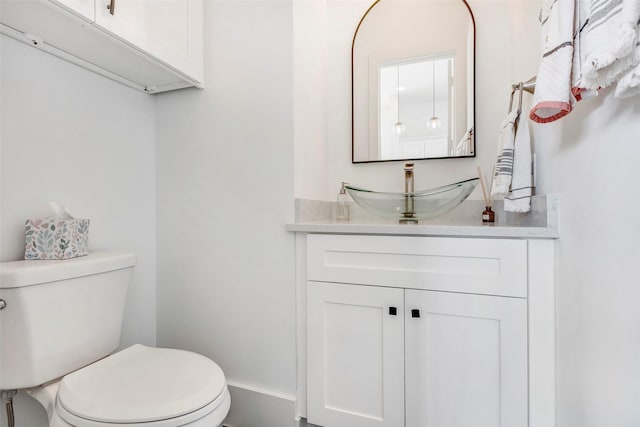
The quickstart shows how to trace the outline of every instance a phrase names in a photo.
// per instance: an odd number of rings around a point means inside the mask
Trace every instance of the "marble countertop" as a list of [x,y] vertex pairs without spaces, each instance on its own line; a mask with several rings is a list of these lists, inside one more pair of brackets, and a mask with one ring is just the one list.
[[484,204],[480,201],[466,201],[450,213],[436,219],[421,221],[417,224],[399,224],[397,221],[374,217],[365,213],[362,209],[355,205],[350,207],[351,215],[349,221],[337,221],[333,219],[331,213],[334,203],[296,200],[296,222],[286,225],[286,231],[309,233],[358,234],[470,237],[525,238],[559,239],[558,220],[558,196],[549,196],[536,196],[532,202],[532,212],[525,214],[509,213],[502,210],[501,203],[493,207],[496,214],[496,222],[492,224],[482,224],[481,213],[484,209]]

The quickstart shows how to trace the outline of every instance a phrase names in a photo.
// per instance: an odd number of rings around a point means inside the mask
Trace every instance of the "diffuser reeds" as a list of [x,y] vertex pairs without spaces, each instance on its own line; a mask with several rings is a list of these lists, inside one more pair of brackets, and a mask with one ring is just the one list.
[[[482,214],[482,219],[483,223],[491,223],[495,222],[495,214],[492,210],[492,197],[493,173],[492,175],[491,186],[487,189],[483,175],[480,167],[478,165],[477,170],[479,176],[480,182],[485,204],[485,209]],[[494,175],[495,173],[495,165],[494,167]]]

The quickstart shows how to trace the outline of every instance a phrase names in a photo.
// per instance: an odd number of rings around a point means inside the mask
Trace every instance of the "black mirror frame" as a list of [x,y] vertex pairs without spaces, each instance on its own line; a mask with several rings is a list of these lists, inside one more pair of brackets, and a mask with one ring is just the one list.
[[449,157],[417,158],[378,160],[355,161],[355,129],[354,122],[355,118],[354,97],[354,50],[356,38],[359,30],[364,20],[370,12],[381,0],[375,0],[362,16],[357,26],[352,40],[351,53],[351,126],[352,164],[389,162],[398,161],[436,160],[447,159],[452,159],[475,158],[477,154],[477,147],[476,138],[477,134],[476,111],[476,26],[475,17],[470,6],[466,0],[461,0],[467,9],[471,18],[473,26],[473,154],[465,156]]

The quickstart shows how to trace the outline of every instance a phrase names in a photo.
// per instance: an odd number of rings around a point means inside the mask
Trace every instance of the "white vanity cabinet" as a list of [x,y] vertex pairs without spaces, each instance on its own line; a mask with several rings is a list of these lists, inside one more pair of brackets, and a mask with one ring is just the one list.
[[420,427],[443,426],[505,427],[554,426],[553,378],[553,242],[540,240],[444,237],[308,234],[306,238],[306,413],[309,422],[324,427]]
[[191,86],[202,87],[204,74],[203,33],[203,0],[170,0],[164,1],[142,0],[2,0],[0,4],[0,27],[1,33],[134,88],[150,93],[154,93]]

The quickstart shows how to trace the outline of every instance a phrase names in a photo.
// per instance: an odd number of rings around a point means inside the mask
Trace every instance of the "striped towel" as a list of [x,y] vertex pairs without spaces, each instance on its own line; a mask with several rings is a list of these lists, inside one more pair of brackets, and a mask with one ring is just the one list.
[[580,101],[587,98],[597,95],[597,89],[587,89],[581,84],[582,76],[582,68],[581,53],[583,52],[582,45],[584,41],[587,26],[589,19],[591,0],[575,0],[574,35],[574,46],[572,72],[572,93],[576,101]]
[[515,128],[515,122],[518,116],[518,112],[514,110],[509,113],[502,123],[500,127],[498,142],[498,155],[492,186],[492,196],[497,195],[505,195],[509,193],[513,174],[514,156]]
[[636,0],[591,0],[590,8],[587,21],[581,34],[580,47],[581,76],[580,87],[595,90],[606,87],[614,83],[621,77],[623,73],[636,66],[640,61],[640,50],[635,49],[638,36],[637,27],[640,16],[640,2]]
[[640,0],[544,0],[540,14],[540,20],[542,25],[543,53],[538,74],[533,106],[530,112],[530,119],[539,123],[553,122],[570,113],[578,101],[596,95],[598,90],[619,81],[615,97],[627,97],[640,92]]
[[513,169],[510,192],[504,197],[504,210],[510,212],[530,212],[532,189],[532,165],[531,144],[529,126],[529,119],[525,114],[521,114],[518,118],[515,132]]
[[565,116],[572,110],[575,100],[572,94],[572,67],[574,60],[573,40],[574,36],[574,19],[575,5],[573,0],[544,0],[540,14],[540,20],[542,27],[543,54],[537,76],[536,89],[534,95],[533,106],[530,112],[530,119],[539,123],[552,122]]

